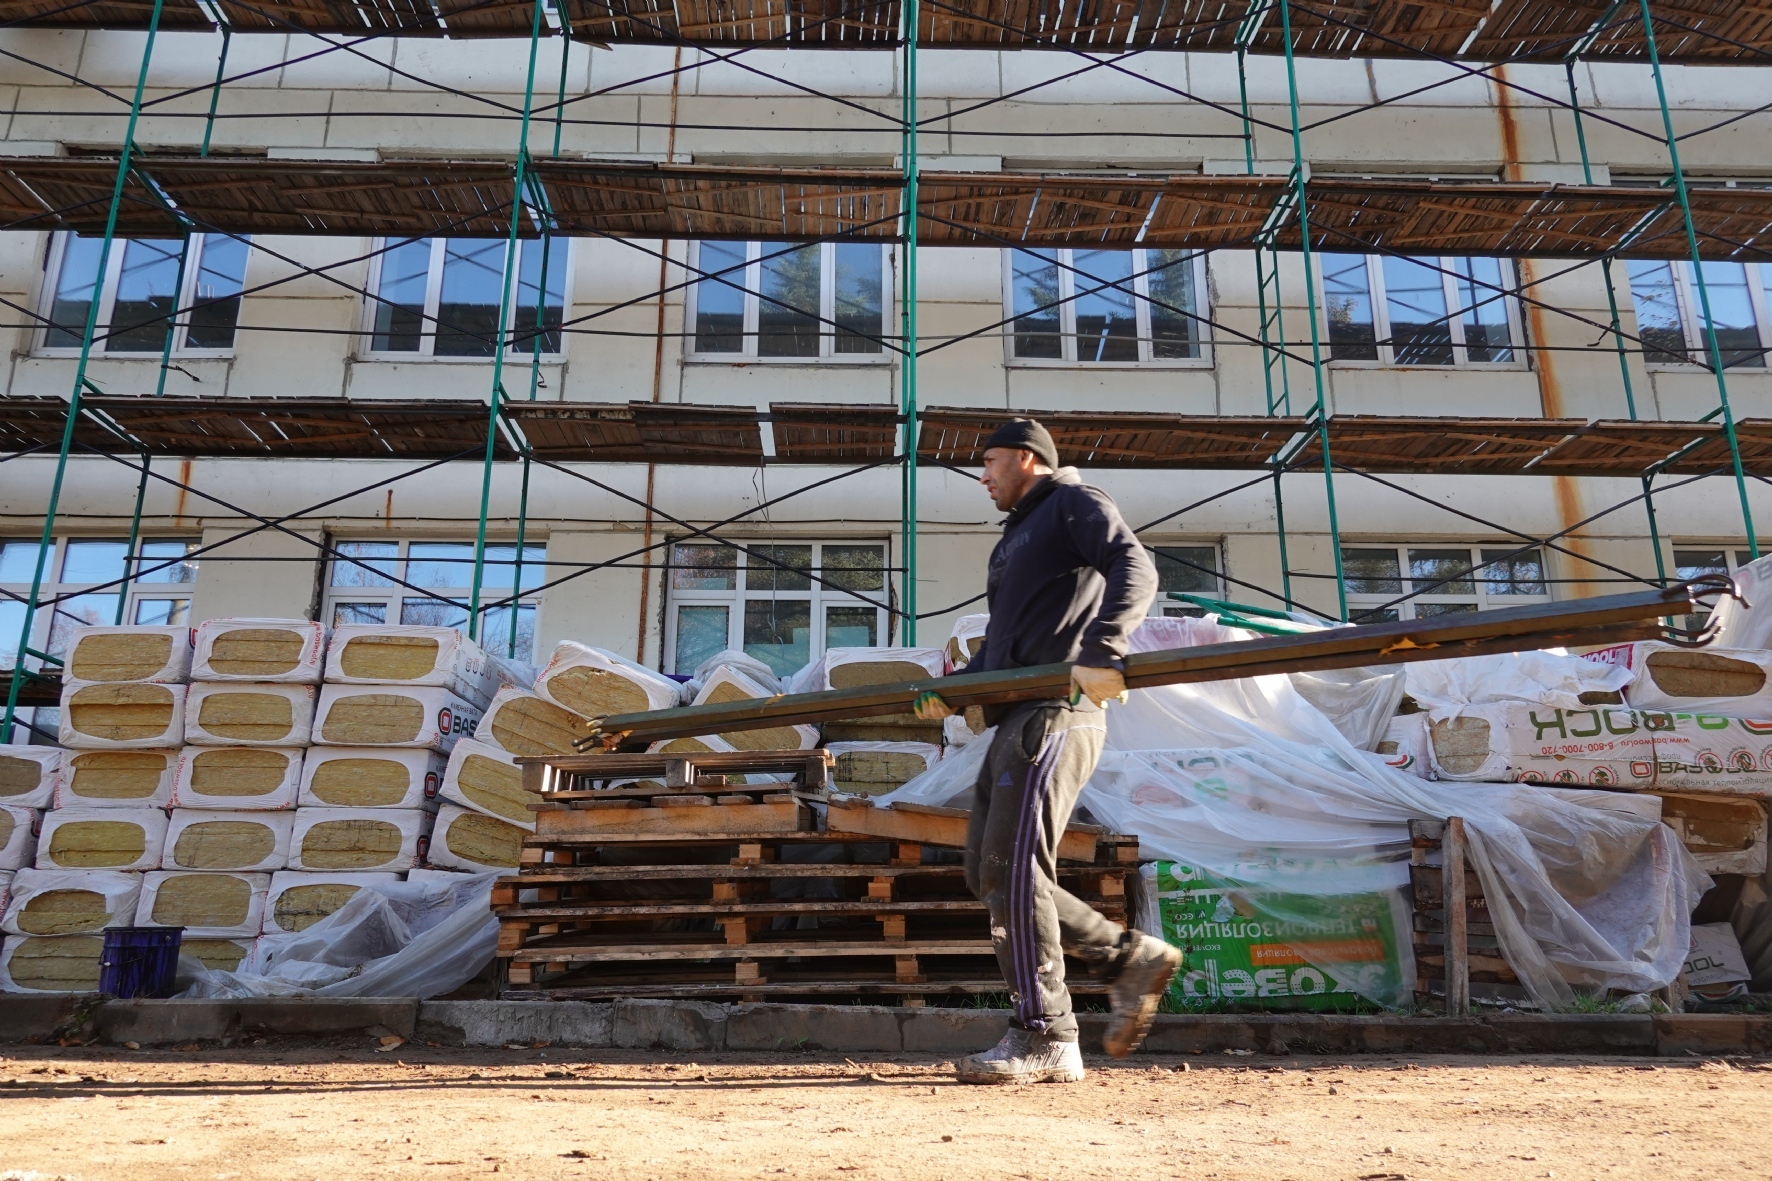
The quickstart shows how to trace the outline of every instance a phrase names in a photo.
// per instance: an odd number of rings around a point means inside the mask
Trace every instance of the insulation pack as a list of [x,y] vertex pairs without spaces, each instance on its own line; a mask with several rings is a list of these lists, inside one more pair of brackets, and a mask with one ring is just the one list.
[[27,808],[45,808],[53,805],[56,791],[66,772],[65,752],[59,747],[26,746],[0,745],[0,806]]
[[433,865],[477,871],[515,868],[519,862],[523,839],[529,834],[523,829],[504,820],[446,802],[439,810],[427,860]]
[[1392,767],[1422,778],[1433,778],[1429,714],[1422,712],[1395,715],[1389,720],[1385,734],[1374,750]]
[[527,690],[509,687],[500,690],[488,707],[472,737],[500,746],[515,756],[574,755],[573,740],[591,736],[595,727],[585,717]]
[[945,654],[941,648],[876,647],[872,648],[834,648],[827,650],[822,662],[824,666],[823,684],[818,689],[842,689],[881,684],[893,684],[943,676],[945,669]]
[[500,686],[500,670],[475,641],[456,628],[397,625],[341,625],[332,631],[325,664],[325,681],[330,684],[387,684],[439,686],[484,709]]
[[271,876],[265,905],[263,931],[269,935],[298,933],[336,911],[361,889],[400,880],[394,872],[339,873],[284,870]]
[[236,810],[284,809],[294,807],[303,773],[304,752],[301,748],[273,747],[222,747],[186,746],[176,761],[171,800],[173,807]]
[[297,801],[299,806],[408,809],[433,806],[440,790],[445,757],[427,749],[380,747],[339,747],[317,746],[306,752]]
[[251,872],[267,872],[283,868],[288,861],[294,813],[290,811],[230,811],[199,809],[177,809],[171,814],[161,866],[169,870]]
[[10,871],[32,866],[35,862],[38,836],[43,813],[37,810],[0,805],[0,871]]
[[[719,733],[719,737],[734,749],[747,751],[811,749],[817,746],[821,734],[815,725],[799,724]],[[777,694],[742,670],[729,665],[721,665],[709,671],[693,701],[694,705],[714,704],[765,699]]]
[[955,622],[944,650],[948,671],[958,671],[964,669],[983,646],[990,616],[986,614],[971,614],[959,617]]
[[406,870],[423,861],[436,814],[427,809],[299,808],[293,815],[294,825],[289,847],[289,868],[316,871],[357,872]]
[[104,937],[98,934],[60,936],[8,935],[0,945],[0,990],[24,992],[94,992],[98,987]]
[[0,913],[3,913],[9,901],[11,885],[17,871],[12,870],[0,870]]
[[60,702],[58,741],[65,747],[76,749],[135,749],[177,747],[183,744],[185,685],[149,683],[67,683],[63,687]]
[[195,629],[191,674],[196,681],[252,681],[317,684],[322,677],[326,639],[325,630],[320,623],[298,619],[231,618],[206,621]]
[[141,876],[139,899],[134,914],[135,925],[184,926],[187,945],[192,938],[249,939],[256,936],[262,928],[270,875],[263,873],[189,872],[176,871],[153,871]]
[[109,870],[21,870],[16,874],[0,928],[11,935],[62,935],[98,932],[110,926],[128,926],[134,922],[143,875]]
[[159,868],[168,828],[167,814],[158,808],[137,808],[133,809],[74,807],[45,813],[37,843],[35,869],[88,869],[143,870]]
[[546,700],[586,718],[672,708],[681,703],[678,683],[615,653],[570,641],[562,641],[535,680],[534,691]]
[[1735,717],[1772,718],[1772,686],[1767,679],[1772,670],[1772,652],[1754,649],[1707,648],[1694,650],[1656,641],[1644,641],[1591,652],[1588,659],[1626,667],[1636,675],[1625,691],[1627,701],[1634,709],[1713,712]]
[[462,739],[451,753],[442,784],[442,798],[470,809],[503,819],[532,833],[535,827],[535,814],[527,808],[538,796],[524,788],[522,770],[515,762],[515,757],[497,746],[474,739]]
[[832,782],[839,790],[861,794],[882,794],[900,786],[933,767],[942,758],[942,748],[933,744],[913,742],[839,742],[827,744],[826,748],[836,759]]
[[429,749],[446,754],[459,738],[473,733],[481,718],[481,711],[446,688],[431,686],[404,687],[380,685],[325,685],[321,691],[313,738],[316,745],[341,746],[388,746]]
[[191,684],[186,697],[184,739],[188,745],[219,746],[301,747],[310,743],[318,691],[315,686],[303,684],[218,682]]
[[65,773],[56,797],[56,807],[164,807],[169,806],[179,751],[171,749],[67,752]]
[[192,631],[184,626],[137,626],[89,626],[72,628],[62,671],[65,680],[91,683],[126,682],[186,683],[190,678],[192,655]]
[[207,969],[230,972],[238,970],[250,959],[257,939],[245,937],[230,939],[187,936],[181,940],[180,955],[193,957]]

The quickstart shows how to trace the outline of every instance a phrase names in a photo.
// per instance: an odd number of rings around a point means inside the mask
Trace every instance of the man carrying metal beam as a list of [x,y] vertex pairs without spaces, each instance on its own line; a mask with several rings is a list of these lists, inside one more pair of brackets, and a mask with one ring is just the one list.
[[[1141,1041],[1181,958],[1176,948],[1112,922],[1056,884],[1057,848],[1078,796],[1096,767],[1105,740],[1104,707],[1127,696],[1122,663],[1131,633],[1148,611],[1158,589],[1155,567],[1107,494],[1080,481],[1074,469],[1060,468],[1051,434],[1033,420],[1016,419],[998,428],[987,441],[981,481],[997,507],[1009,514],[989,563],[987,590],[990,618],[984,643],[967,667],[969,673],[1065,662],[1071,665],[1070,697],[986,707],[986,718],[997,730],[976,785],[965,855],[967,885],[988,905],[994,947],[1015,1006],[1009,1030],[995,1049],[963,1059],[956,1072],[963,1081],[983,1083],[1073,1082],[1084,1077],[1076,1019],[1064,978],[1065,950],[1110,973],[1112,1012],[1103,1047],[1114,1057],[1126,1056]],[[927,721],[951,716],[953,708],[934,691],[918,696],[914,712]]]

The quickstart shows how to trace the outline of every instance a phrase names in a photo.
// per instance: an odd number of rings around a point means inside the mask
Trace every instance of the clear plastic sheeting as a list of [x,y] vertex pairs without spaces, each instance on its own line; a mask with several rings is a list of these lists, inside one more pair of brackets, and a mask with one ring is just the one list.
[[1517,701],[1570,710],[1593,704],[1618,703],[1618,699],[1605,696],[1619,693],[1636,678],[1630,668],[1601,663],[1555,649],[1419,662],[1405,665],[1407,693],[1437,722],[1459,716],[1469,706]]
[[1713,646],[1743,649],[1772,649],[1772,554],[1741,567],[1732,573],[1739,598],[1724,596],[1708,618],[1716,630]]
[[193,1000],[278,996],[391,996],[436,997],[456,990],[485,968],[496,950],[498,922],[490,907],[491,885],[504,871],[418,882],[376,882],[359,891],[338,910],[298,934],[263,936],[243,970],[229,972],[204,968],[192,958],[181,956],[179,968],[180,997]]

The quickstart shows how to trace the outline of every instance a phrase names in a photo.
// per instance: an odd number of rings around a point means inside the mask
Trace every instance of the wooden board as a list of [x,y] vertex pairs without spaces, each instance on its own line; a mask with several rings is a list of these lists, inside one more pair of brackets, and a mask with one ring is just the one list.
[[537,838],[567,837],[584,838],[611,835],[703,836],[732,834],[787,833],[810,831],[814,823],[810,809],[792,797],[778,802],[762,803],[689,805],[662,807],[641,806],[550,811],[537,813]]
[[[829,832],[859,834],[954,848],[965,848],[970,813],[966,810],[899,803],[885,808],[874,806],[871,801],[833,800],[827,810],[826,827]],[[1070,825],[1060,841],[1058,852],[1061,860],[1091,862],[1096,860],[1098,838],[1103,831],[1095,826]]]
[[791,941],[734,945],[708,942],[672,946],[640,943],[568,948],[526,948],[508,954],[508,958],[527,963],[609,962],[675,962],[688,961],[829,958],[860,956],[896,956],[995,955],[989,939],[974,940],[885,942],[881,941],[841,942]]

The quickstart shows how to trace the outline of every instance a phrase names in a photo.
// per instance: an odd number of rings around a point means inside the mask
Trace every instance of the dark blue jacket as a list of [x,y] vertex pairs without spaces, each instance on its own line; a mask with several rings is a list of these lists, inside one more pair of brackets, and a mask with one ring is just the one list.
[[1146,614],[1158,591],[1158,577],[1152,560],[1122,518],[1113,501],[1103,491],[1082,483],[1073,468],[1063,468],[1030,490],[1005,518],[1003,535],[990,556],[987,589],[990,618],[984,643],[964,670],[971,673],[1062,662],[1097,667],[1118,667],[1128,650],[1128,636]]

